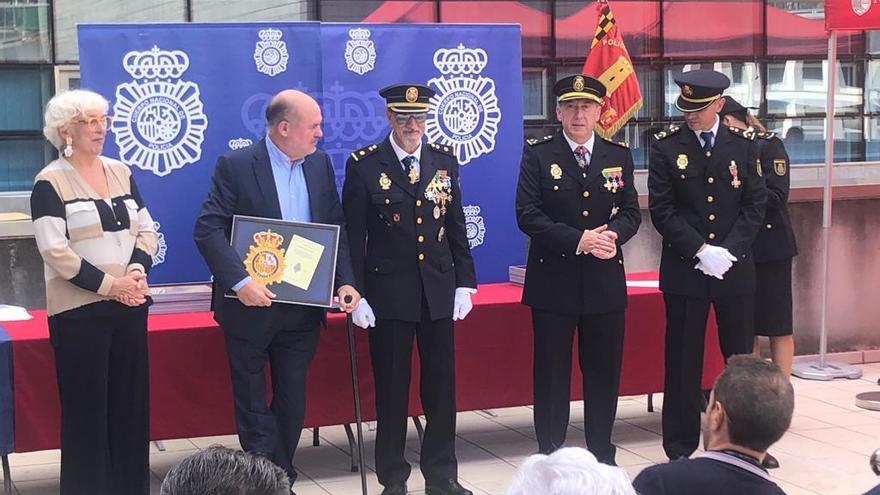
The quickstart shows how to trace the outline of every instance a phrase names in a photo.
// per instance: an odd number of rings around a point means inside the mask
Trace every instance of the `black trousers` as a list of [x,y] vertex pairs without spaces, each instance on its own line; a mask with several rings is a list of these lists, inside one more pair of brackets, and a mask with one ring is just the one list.
[[[305,414],[306,382],[307,369],[314,356],[319,338],[319,324],[321,312],[310,308],[277,304],[272,306],[268,324],[251,328],[246,332],[224,330],[226,345],[232,380],[236,424],[240,443],[244,451],[267,455],[278,465],[283,468],[292,482],[296,480],[297,475],[293,465],[294,453],[300,438]],[[271,370],[272,402],[268,403],[265,375],[267,362]]]
[[404,457],[407,427],[413,341],[414,336],[417,341],[420,363],[420,398],[426,421],[421,449],[420,466],[426,482],[430,484],[457,477],[457,461],[455,455],[455,377],[453,321],[449,318],[431,321],[428,316],[427,306],[423,303],[422,319],[420,323],[380,319],[369,333],[370,351],[376,391],[377,431],[375,454],[378,480],[384,487],[405,482],[410,475],[411,467]]
[[601,463],[614,464],[616,449],[611,442],[612,429],[616,414],[622,357],[625,320],[624,311],[584,315],[568,315],[532,308],[534,335],[534,421],[540,453],[550,453],[562,447],[565,440],[570,414],[571,360],[574,330],[578,330],[578,349],[579,363],[583,378],[583,389],[585,413],[584,428],[587,447]]
[[61,460],[60,495],[116,495],[120,494],[149,495],[149,382],[147,336],[147,307],[140,310],[119,315],[73,318],[54,316],[49,319],[50,336],[54,350],[61,409]]
[[725,360],[734,354],[747,354],[752,352],[754,329],[754,295],[708,299],[702,299],[664,293],[667,323],[665,341],[665,379],[662,417],[664,450],[670,459],[690,455],[698,448],[700,433],[700,417],[702,397],[701,387],[706,325],[710,304],[714,307],[718,329],[720,348]]

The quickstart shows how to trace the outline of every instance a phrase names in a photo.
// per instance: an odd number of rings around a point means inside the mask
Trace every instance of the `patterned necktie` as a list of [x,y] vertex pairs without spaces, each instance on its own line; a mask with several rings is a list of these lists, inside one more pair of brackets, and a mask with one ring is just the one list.
[[713,143],[714,137],[713,133],[708,131],[700,132],[700,136],[704,143],[703,150],[707,152],[713,148]]
[[415,184],[419,182],[419,172],[416,168],[414,156],[408,156],[404,158],[403,157],[402,162],[407,172],[410,184]]
[[588,165],[587,160],[587,149],[583,146],[578,146],[574,151],[576,159],[578,164],[582,169],[586,169],[587,165]]

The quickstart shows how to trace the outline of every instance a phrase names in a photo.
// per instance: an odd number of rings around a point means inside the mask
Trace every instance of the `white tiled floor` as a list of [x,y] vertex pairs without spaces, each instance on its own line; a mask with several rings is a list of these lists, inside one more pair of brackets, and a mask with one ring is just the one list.
[[[880,444],[880,412],[865,411],[854,406],[854,397],[858,392],[879,390],[880,364],[862,365],[863,379],[851,381],[817,382],[793,379],[797,400],[794,420],[789,433],[770,450],[780,460],[782,467],[770,473],[789,495],[814,495],[861,494],[880,482],[867,465],[869,456]],[[505,493],[518,465],[536,449],[530,407],[459,413],[457,449],[461,482],[480,495]],[[347,440],[342,426],[320,429],[321,445],[313,448],[311,431],[305,431],[297,455],[297,467],[301,474],[295,488],[299,495],[344,495],[361,493],[359,475],[351,472]],[[620,400],[614,440],[619,447],[616,461],[634,478],[644,467],[666,460],[661,446],[659,406],[653,413],[646,412],[646,397],[628,397]],[[17,495],[50,495],[58,492],[59,450],[11,455],[10,460]],[[175,463],[201,448],[216,444],[238,447],[236,436],[165,440],[163,453],[151,445],[152,492],[158,494],[162,478]],[[418,469],[418,437],[411,425],[407,456],[414,468],[408,486],[413,493],[423,493],[424,481]],[[582,427],[583,403],[573,403],[567,445],[579,446],[584,444]],[[365,429],[366,462],[369,468],[368,484],[371,494],[378,494],[381,489],[372,470],[374,433]],[[662,405],[662,396],[654,396],[655,405]]]

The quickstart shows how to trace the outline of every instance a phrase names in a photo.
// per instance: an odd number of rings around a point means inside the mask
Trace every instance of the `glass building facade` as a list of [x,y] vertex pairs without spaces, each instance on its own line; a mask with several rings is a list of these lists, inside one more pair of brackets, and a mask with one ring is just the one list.
[[[542,136],[556,128],[554,102],[550,89],[555,79],[581,70],[596,22],[594,2],[579,0],[0,0],[0,191],[29,191],[34,174],[55,154],[42,137],[42,109],[55,90],[78,86],[76,27],[77,23],[281,21],[309,20],[378,23],[519,23],[522,27],[524,123],[527,137]],[[612,0],[611,6],[635,66],[643,94],[643,108],[617,137],[630,143],[638,167],[646,167],[648,137],[658,129],[681,118],[672,103],[678,91],[672,79],[678,71],[711,67],[729,75],[733,83],[729,93],[745,105],[754,106],[767,127],[785,136],[803,135],[803,141],[788,147],[794,163],[821,163],[823,159],[828,46],[822,0]],[[834,154],[837,162],[880,161],[880,32],[843,33],[839,36]]]

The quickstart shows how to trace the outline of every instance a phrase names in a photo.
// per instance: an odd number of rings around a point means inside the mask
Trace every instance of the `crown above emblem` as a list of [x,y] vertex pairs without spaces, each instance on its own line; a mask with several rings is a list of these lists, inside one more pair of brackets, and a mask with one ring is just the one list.
[[466,217],[478,216],[480,214],[481,208],[475,205],[464,205],[463,208],[463,212]]
[[370,38],[371,34],[370,30],[362,28],[352,28],[349,32],[350,39],[355,40],[367,40]]
[[259,38],[264,41],[279,41],[282,37],[282,33],[280,30],[272,28],[266,28],[268,29],[263,29],[258,32]]
[[255,233],[253,238],[257,245],[261,247],[276,248],[280,246],[284,240],[283,236],[268,229],[268,230]]
[[248,146],[252,145],[253,141],[249,139],[245,138],[236,138],[228,141],[228,145],[230,149],[235,150],[241,149]]
[[142,52],[134,51],[128,52],[123,59],[123,68],[135,79],[179,79],[189,66],[189,57],[183,51],[175,50],[169,51],[161,50],[155,45],[151,50]]
[[433,62],[436,68],[444,75],[451,74],[478,74],[484,69],[488,62],[488,56],[485,50],[478,48],[471,49],[465,48],[463,44],[459,44],[455,49],[440,49],[435,52]]

